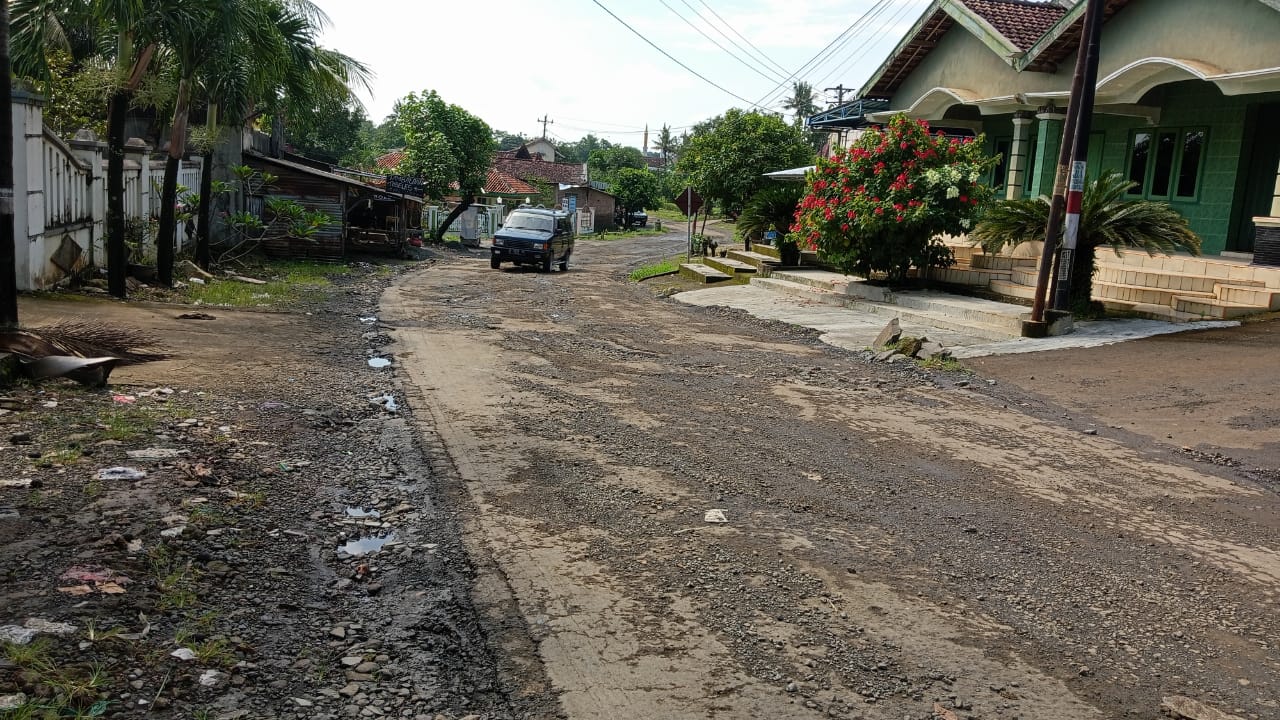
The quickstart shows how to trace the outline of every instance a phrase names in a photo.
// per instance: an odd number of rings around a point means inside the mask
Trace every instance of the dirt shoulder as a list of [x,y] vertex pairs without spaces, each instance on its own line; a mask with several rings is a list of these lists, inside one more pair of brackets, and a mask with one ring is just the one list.
[[1280,318],[1223,329],[1177,333],[1096,348],[977,358],[965,361],[980,374],[1013,384],[1050,400],[1070,412],[1089,415],[1104,424],[1136,434],[1157,447],[1187,448],[1187,454],[1213,462],[1237,464],[1280,490],[1280,389],[1275,381],[1280,374]]
[[[23,299],[20,315],[27,326],[71,318],[137,327],[161,338],[171,360],[118,369],[101,391],[60,382],[4,389],[0,423],[0,627],[7,640],[0,662],[0,698],[21,706],[0,717],[69,716],[211,718],[492,717],[546,716],[549,699],[537,693],[538,667],[521,667],[524,694],[518,701],[489,638],[492,615],[478,613],[469,596],[476,570],[460,542],[450,488],[437,470],[445,453],[416,427],[392,368],[376,370],[367,363],[388,340],[376,323],[378,293],[403,268],[356,264],[332,276],[330,285],[275,311],[118,302],[89,298]],[[211,319],[178,319],[194,309]]]

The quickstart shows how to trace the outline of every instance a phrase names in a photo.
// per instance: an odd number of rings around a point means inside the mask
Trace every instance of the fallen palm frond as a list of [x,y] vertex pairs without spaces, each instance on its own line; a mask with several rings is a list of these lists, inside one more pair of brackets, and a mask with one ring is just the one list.
[[37,358],[57,355],[87,358],[116,357],[123,365],[157,361],[169,358],[169,354],[153,350],[161,344],[159,339],[143,331],[132,328],[110,325],[100,322],[66,321],[46,326],[13,330],[0,330],[0,352],[9,352],[30,358]]

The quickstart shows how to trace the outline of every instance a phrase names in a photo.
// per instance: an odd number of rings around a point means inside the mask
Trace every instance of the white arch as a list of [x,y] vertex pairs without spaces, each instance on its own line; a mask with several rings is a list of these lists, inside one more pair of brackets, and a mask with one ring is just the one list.
[[1186,80],[1212,80],[1214,76],[1223,75],[1223,69],[1201,61],[1163,57],[1152,57],[1134,61],[1114,71],[1098,82],[1098,97],[1110,103],[1137,103],[1148,92],[1159,85]]
[[930,120],[940,120],[948,109],[955,105],[974,104],[979,98],[976,94],[968,90],[955,88],[935,87],[924,94],[911,106],[904,111],[911,117]]

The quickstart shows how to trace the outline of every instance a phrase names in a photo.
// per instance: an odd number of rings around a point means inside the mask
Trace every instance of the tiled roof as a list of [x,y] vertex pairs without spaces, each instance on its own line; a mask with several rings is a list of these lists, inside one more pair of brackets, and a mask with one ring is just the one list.
[[524,181],[529,182],[536,180],[566,184],[582,183],[585,179],[584,169],[581,164],[552,162],[537,160],[526,160],[502,157],[495,157],[494,162],[495,168],[507,174]]
[[538,188],[532,185],[495,168],[489,168],[484,187],[484,193],[492,195],[536,195],[540,192]]
[[984,19],[1002,35],[1021,50],[1027,50],[1067,13],[1065,8],[1052,2],[1029,0],[961,0],[965,6]]
[[394,150],[376,158],[375,163],[377,167],[392,170],[398,167],[405,155],[404,150]]

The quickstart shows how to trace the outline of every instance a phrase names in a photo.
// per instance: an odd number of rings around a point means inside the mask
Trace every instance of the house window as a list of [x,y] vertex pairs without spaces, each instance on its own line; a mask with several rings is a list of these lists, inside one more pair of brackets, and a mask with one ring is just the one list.
[[1009,161],[1011,149],[1011,139],[1005,138],[995,139],[994,148],[997,161],[993,169],[989,184],[993,188],[999,190],[1004,188],[1007,184],[1009,168]]
[[1207,132],[1202,128],[1162,128],[1155,130],[1141,130],[1133,134],[1129,153],[1127,178],[1136,185],[1128,191],[1131,196],[1152,199],[1176,199],[1192,200],[1197,198]]

